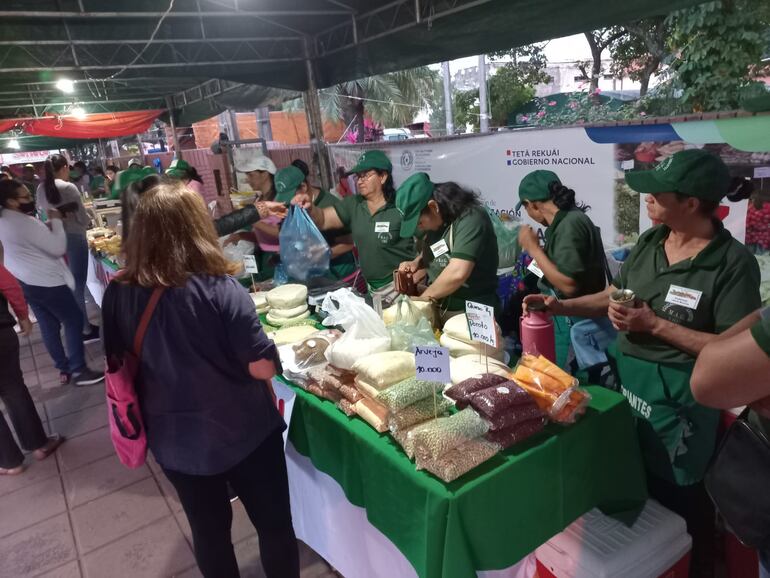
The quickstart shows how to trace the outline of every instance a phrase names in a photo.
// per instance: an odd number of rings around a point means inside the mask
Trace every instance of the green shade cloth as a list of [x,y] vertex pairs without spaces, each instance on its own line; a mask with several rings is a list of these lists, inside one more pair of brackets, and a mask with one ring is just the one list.
[[637,508],[646,497],[645,478],[629,406],[619,394],[597,387],[588,387],[593,398],[587,414],[571,427],[549,425],[544,432],[511,448],[448,485],[424,471],[419,471],[388,434],[379,434],[359,418],[348,418],[331,403],[297,388],[289,436],[297,452],[310,458],[315,467],[338,481],[350,503],[366,509],[368,519],[405,555],[421,578],[469,578],[477,571],[508,568],[596,505],[609,514]]

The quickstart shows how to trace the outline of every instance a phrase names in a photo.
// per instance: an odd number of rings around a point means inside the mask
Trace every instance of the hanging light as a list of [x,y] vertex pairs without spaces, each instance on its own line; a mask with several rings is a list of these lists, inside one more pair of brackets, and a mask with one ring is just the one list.
[[84,119],[88,116],[87,115],[86,111],[80,106],[73,106],[70,110],[70,115],[75,117],[79,119]]
[[75,89],[74,82],[70,79],[65,78],[61,78],[55,84],[56,88],[60,90],[65,93],[73,93]]
[[21,147],[19,141],[15,138],[11,138],[7,143],[8,148],[15,149],[20,149]]

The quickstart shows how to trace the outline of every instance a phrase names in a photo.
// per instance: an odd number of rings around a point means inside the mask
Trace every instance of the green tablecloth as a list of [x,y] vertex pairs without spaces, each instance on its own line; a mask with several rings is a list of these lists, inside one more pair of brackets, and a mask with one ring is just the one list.
[[541,434],[513,447],[448,485],[416,467],[388,434],[379,434],[359,418],[348,418],[332,404],[298,388],[289,437],[298,452],[310,458],[315,467],[338,481],[350,503],[366,509],[368,520],[395,544],[412,564],[421,578],[469,578],[478,570],[497,570],[511,566],[596,505],[609,514],[633,508],[646,498],[645,477],[629,407],[622,396],[602,388],[589,387],[593,399],[590,408],[577,424],[565,428],[551,423]]

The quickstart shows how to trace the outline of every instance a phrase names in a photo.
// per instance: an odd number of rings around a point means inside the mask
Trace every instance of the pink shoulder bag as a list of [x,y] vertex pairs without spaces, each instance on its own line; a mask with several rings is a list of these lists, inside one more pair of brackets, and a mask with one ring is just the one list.
[[139,370],[143,340],[154,311],[165,288],[155,288],[141,318],[135,337],[132,352],[125,351],[117,367],[110,367],[109,359],[105,376],[109,423],[112,442],[121,463],[130,468],[138,468],[146,462],[147,440],[136,391],[136,379]]

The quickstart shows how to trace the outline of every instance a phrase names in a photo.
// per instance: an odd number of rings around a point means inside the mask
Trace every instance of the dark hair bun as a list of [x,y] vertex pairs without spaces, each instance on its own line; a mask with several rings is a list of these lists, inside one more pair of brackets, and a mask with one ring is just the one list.
[[734,202],[738,202],[750,198],[754,191],[754,185],[752,179],[748,177],[736,177],[731,180],[729,191],[726,196],[729,201]]

